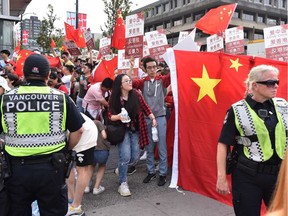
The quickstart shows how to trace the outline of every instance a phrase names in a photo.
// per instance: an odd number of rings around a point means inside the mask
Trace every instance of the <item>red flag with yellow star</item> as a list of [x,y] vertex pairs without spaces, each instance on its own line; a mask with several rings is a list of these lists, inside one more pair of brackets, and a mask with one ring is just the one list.
[[27,57],[31,55],[32,54],[34,54],[34,52],[27,50],[20,50],[20,53],[19,51],[16,63],[16,68],[15,72],[18,76],[19,78],[22,77],[23,77],[23,71],[24,63]]
[[118,57],[114,57],[113,59],[109,60],[100,60],[102,61],[98,64],[93,73],[93,80],[95,83],[98,82],[102,82],[105,78],[110,77],[108,78],[114,79],[114,72],[115,68],[117,68],[118,61]]
[[113,47],[119,50],[120,49],[125,49],[125,42],[126,44],[125,35],[125,26],[123,18],[121,14],[120,8],[119,10],[118,8],[118,12],[114,29],[111,42],[111,47]]
[[227,28],[235,10],[237,3],[233,3],[235,4],[230,4],[221,6],[214,9],[209,10],[195,25],[195,27],[201,30],[205,33],[212,35],[215,34],[222,35],[222,34]]
[[178,150],[178,154],[173,157],[173,177],[177,176],[175,182],[184,189],[192,191],[215,199],[227,204],[231,205],[232,197],[220,195],[216,191],[217,172],[216,161],[216,156],[218,140],[226,112],[230,108],[232,104],[244,98],[246,88],[244,84],[250,69],[255,66],[261,64],[269,64],[278,67],[281,71],[279,75],[280,83],[277,96],[284,97],[287,101],[287,63],[259,58],[254,58],[250,56],[232,55],[221,53],[177,51],[174,51],[176,64],[178,92],[177,106],[178,112],[178,131],[176,131],[178,144],[174,144],[174,148]]

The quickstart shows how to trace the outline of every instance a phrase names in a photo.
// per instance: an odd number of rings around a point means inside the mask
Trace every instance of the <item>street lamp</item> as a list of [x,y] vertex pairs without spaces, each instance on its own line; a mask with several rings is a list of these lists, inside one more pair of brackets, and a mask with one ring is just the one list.
[[22,23],[24,14],[25,15],[29,15],[29,14],[33,15],[37,15],[33,12],[31,13],[27,13],[23,14],[23,12],[20,16],[20,44],[22,47],[23,40],[22,42],[23,38],[23,30]]

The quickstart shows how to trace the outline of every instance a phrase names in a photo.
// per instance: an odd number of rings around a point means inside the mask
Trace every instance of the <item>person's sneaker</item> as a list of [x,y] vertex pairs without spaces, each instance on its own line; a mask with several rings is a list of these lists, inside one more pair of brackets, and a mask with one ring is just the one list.
[[118,176],[119,175],[119,171],[118,166],[114,171],[114,173]]
[[158,186],[162,186],[165,185],[166,181],[166,176],[162,176],[160,175],[158,183]]
[[105,191],[105,187],[104,187],[100,185],[99,188],[94,188],[93,191],[93,195],[97,195]]
[[140,158],[140,160],[146,160],[147,156],[147,152],[145,150],[143,154]]
[[156,176],[155,174],[148,174],[147,176],[143,181],[143,183],[148,183],[157,177]]
[[68,206],[68,211],[66,215],[67,216],[73,215],[77,216],[75,215],[80,216],[84,216],[85,214],[85,213],[83,210],[82,212],[81,205],[77,206],[79,207],[74,207],[71,205]]
[[118,189],[118,191],[120,194],[120,195],[125,197],[127,196],[131,196],[131,191],[130,193],[129,187],[127,183],[128,182],[125,182],[121,183],[121,184]]
[[84,193],[89,193],[90,191],[90,187],[88,186],[86,186],[84,190]]
[[127,175],[131,175],[135,173],[136,171],[136,170],[135,166],[128,166]]

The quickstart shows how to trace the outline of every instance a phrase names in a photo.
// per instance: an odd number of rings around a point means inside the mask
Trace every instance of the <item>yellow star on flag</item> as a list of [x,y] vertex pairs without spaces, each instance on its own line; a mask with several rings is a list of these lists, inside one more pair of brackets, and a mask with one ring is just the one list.
[[205,66],[203,63],[202,76],[202,78],[191,78],[200,88],[200,89],[197,102],[199,102],[203,97],[207,95],[217,104],[216,98],[215,95],[214,90],[213,90],[216,85],[222,80],[220,79],[210,79]]
[[238,58],[235,60],[230,59],[231,64],[232,63],[230,67],[231,68],[236,68],[234,69],[238,72],[239,67],[244,66],[240,63],[239,62],[239,58]]

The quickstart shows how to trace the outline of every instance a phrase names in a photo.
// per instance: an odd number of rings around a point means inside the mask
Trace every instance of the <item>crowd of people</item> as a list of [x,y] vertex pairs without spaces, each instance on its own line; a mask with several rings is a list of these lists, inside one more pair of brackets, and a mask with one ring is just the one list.
[[[0,85],[1,103],[1,117],[0,130],[6,158],[10,165],[10,171],[5,175],[0,175],[0,201],[7,204],[0,207],[0,215],[31,215],[31,204],[35,202],[40,215],[85,215],[81,205],[84,193],[91,192],[95,195],[105,192],[105,188],[102,184],[109,155],[110,145],[106,129],[107,125],[112,124],[124,127],[123,139],[117,144],[119,158],[117,170],[119,177],[118,193],[122,196],[132,196],[128,183],[128,174],[131,167],[135,173],[135,167],[140,157],[141,149],[145,150],[146,158],[147,175],[142,182],[147,183],[157,178],[156,172],[155,149],[158,153],[159,167],[158,187],[165,186],[168,169],[166,135],[166,126],[173,104],[173,97],[171,89],[169,68],[165,62],[157,62],[153,57],[142,58],[137,80],[131,78],[135,59],[130,59],[130,70],[124,74],[115,69],[114,79],[106,78],[101,82],[93,83],[93,69],[97,64],[90,59],[72,59],[66,51],[61,54],[62,68],[51,68],[46,58],[40,54],[33,54],[26,59],[23,70],[24,77],[20,77],[15,72],[16,63],[9,59],[10,51],[2,50]],[[263,199],[266,206],[270,205],[281,163],[284,158],[287,146],[288,117],[287,112],[287,100],[275,98],[279,84],[277,67],[262,65],[252,69],[246,81],[247,87],[247,98],[232,105],[227,114],[219,140],[217,156],[218,174],[216,189],[219,194],[229,194],[230,190],[226,177],[227,157],[231,144],[233,157],[232,172],[232,190],[234,210],[237,216],[260,215],[261,204]],[[284,207],[279,202],[279,189],[288,188],[279,177],[275,199],[272,203],[270,210],[287,212],[287,202]],[[67,174],[67,155],[71,156],[74,151],[76,164]],[[281,169],[281,178],[287,178],[287,155],[286,162]],[[94,171],[96,171],[95,185],[91,183]],[[123,108],[127,111],[128,117],[122,114]],[[153,131],[157,130],[157,141]]]

